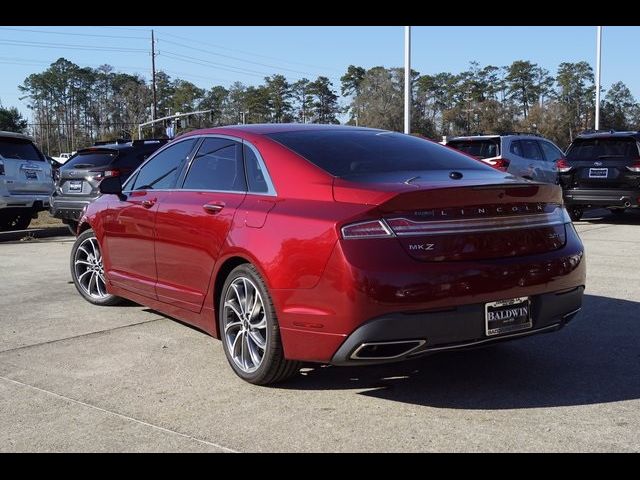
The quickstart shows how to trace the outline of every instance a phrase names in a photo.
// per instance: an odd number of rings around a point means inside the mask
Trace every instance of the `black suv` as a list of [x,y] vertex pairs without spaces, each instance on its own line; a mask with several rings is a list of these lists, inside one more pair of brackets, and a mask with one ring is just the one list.
[[85,206],[100,195],[98,187],[101,180],[107,177],[120,176],[123,182],[148,157],[159,148],[168,142],[165,138],[151,140],[119,140],[115,142],[98,142],[92,147],[81,149],[66,162],[54,173],[55,189],[50,199],[50,211],[51,215],[62,220],[75,235],[79,219]]
[[640,131],[596,131],[582,134],[576,137],[567,149],[565,162],[558,165],[560,181],[564,191],[565,203],[573,220],[579,220],[587,207],[602,207],[610,209],[614,213],[623,213],[626,208],[636,208],[640,206]]

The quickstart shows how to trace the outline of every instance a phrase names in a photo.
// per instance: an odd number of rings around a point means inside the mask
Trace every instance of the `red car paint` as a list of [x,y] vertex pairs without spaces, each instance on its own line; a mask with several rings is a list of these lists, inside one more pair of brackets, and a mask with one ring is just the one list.
[[[422,253],[412,237],[342,239],[342,226],[371,219],[406,219],[402,226],[423,220],[412,216],[418,210],[456,221],[466,219],[470,208],[494,208],[518,216],[520,207],[563,203],[559,186],[518,181],[486,166],[492,173],[485,179],[418,179],[412,182],[356,183],[333,176],[272,139],[266,133],[315,128],[303,125],[246,125],[194,131],[189,136],[227,135],[250,143],[260,152],[278,195],[184,191],[136,191],[119,196],[105,194],[87,207],[78,231],[92,227],[102,248],[108,292],[137,302],[194,325],[219,338],[216,310],[224,275],[239,262],[252,262],[264,279],[276,309],[285,355],[289,359],[329,362],[350,333],[369,320],[393,312],[429,312],[464,305],[568,290],[585,285],[585,264],[582,245],[571,225],[531,228],[513,233],[484,231],[479,233],[440,233],[428,242],[438,245]],[[212,214],[202,206],[214,204],[220,213]]]

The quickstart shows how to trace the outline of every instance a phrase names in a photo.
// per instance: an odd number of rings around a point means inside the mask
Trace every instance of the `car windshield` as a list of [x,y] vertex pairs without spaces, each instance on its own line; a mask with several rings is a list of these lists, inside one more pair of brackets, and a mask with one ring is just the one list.
[[600,160],[627,158],[639,158],[638,146],[635,139],[630,137],[624,138],[619,138],[612,137],[608,138],[576,139],[567,152],[567,160],[585,160],[602,159]]
[[30,141],[16,138],[8,138],[0,138],[0,155],[5,158],[25,160],[43,160],[38,150]]
[[63,165],[62,169],[70,169],[77,168],[81,169],[88,168],[100,167],[108,165],[117,157],[118,152],[113,150],[105,150],[101,151],[95,151],[81,152],[72,157],[72,158]]
[[385,131],[355,129],[349,130],[317,130],[280,132],[267,135],[292,150],[332,175],[339,177],[349,176],[354,177],[361,175],[389,172],[409,171],[413,172],[448,169],[483,169],[488,168],[481,163],[436,143],[408,135]]
[[481,159],[483,159],[500,156],[499,147],[499,139],[495,139],[476,139],[454,140],[447,143],[448,146],[472,156]]

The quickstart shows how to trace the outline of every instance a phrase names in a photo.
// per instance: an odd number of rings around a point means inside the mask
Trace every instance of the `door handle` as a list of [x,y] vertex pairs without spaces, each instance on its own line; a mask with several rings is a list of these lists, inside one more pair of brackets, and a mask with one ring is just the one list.
[[143,200],[141,203],[142,206],[146,208],[150,208],[156,203],[157,199],[155,198],[153,199]]
[[203,208],[207,213],[216,214],[218,213],[224,208],[225,204],[224,202],[211,202],[213,203],[209,203],[202,205]]

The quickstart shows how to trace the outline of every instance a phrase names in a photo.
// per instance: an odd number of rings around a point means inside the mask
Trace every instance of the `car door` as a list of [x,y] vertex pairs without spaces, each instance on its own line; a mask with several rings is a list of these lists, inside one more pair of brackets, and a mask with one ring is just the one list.
[[174,187],[183,164],[193,149],[197,139],[190,138],[168,146],[147,161],[130,179],[125,185],[122,195],[110,202],[104,222],[105,240],[107,247],[105,251],[105,266],[108,279],[116,285],[139,294],[152,298],[157,298],[155,287],[157,279],[155,260],[155,226],[158,204]]
[[557,162],[565,157],[563,153],[555,144],[545,140],[538,140],[539,143],[545,158],[545,181],[549,183],[558,183],[558,173]]
[[245,198],[247,189],[242,157],[242,144],[235,139],[221,136],[210,136],[203,139],[194,157],[185,167],[177,188],[159,202],[156,224],[156,257],[157,279],[156,292],[160,300],[194,312],[199,312],[209,289],[213,269],[219,253],[226,240],[238,208]]

